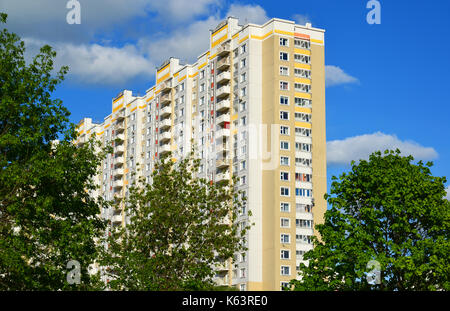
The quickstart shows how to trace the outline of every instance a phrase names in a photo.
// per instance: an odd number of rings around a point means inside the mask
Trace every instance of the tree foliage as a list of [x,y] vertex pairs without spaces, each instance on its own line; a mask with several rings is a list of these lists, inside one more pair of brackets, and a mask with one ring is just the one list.
[[[361,160],[358,164],[352,163],[351,171],[341,175],[339,180],[334,176],[329,196],[325,195],[331,208],[325,214],[325,222],[321,225],[316,225],[316,229],[320,234],[321,240],[314,239],[314,249],[305,254],[304,259],[309,261],[308,265],[302,264],[300,274],[302,281],[291,281],[296,290],[427,290],[450,289],[450,202],[445,199],[445,177],[433,177],[430,170],[432,163],[413,163],[413,156],[403,157],[398,150],[373,153],[368,161]],[[374,272],[368,264],[372,259],[380,263],[380,282],[368,282],[367,276],[369,272]]]
[[[25,48],[24,42],[15,34],[5,28],[0,31],[0,290],[43,290],[90,289],[92,281],[87,272],[88,265],[92,263],[96,256],[95,237],[99,235],[105,224],[98,218],[100,202],[90,196],[90,192],[96,189],[92,181],[101,160],[101,153],[95,153],[93,141],[78,149],[72,142],[76,137],[75,126],[69,122],[69,112],[59,99],[52,99],[52,93],[68,71],[68,67],[63,67],[53,76],[55,52],[48,46],[42,47],[37,55],[27,64],[24,56]],[[81,285],[69,284],[66,277],[68,270],[66,265],[71,260],[76,260],[82,265]],[[6,14],[0,14],[0,24],[6,23]]]
[[194,158],[193,151],[189,156],[175,163],[168,157],[163,158],[156,166],[151,175],[152,183],[147,183],[142,179],[130,188],[130,196],[124,201],[126,214],[130,215],[130,222],[125,227],[115,230],[105,241],[105,249],[101,263],[106,268],[106,274],[110,281],[107,285],[113,289],[142,290],[218,290],[214,283],[215,268],[230,260],[234,254],[245,250],[245,235],[249,226],[239,226],[238,212],[245,203],[245,197],[231,185],[224,183],[214,183],[198,176],[200,160]]

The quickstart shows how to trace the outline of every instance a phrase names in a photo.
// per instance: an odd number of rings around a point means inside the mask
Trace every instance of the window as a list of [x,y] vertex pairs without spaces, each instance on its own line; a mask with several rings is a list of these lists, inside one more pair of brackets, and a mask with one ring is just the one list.
[[246,168],[246,161],[245,160],[241,162],[240,163],[240,170],[245,170]]
[[242,98],[244,95],[245,97],[247,93],[246,92],[246,87],[243,87],[241,90],[241,94]]
[[179,85],[179,91],[183,91],[184,89],[184,81],[183,83]]
[[305,197],[312,197],[312,190],[310,189],[296,188],[295,191],[296,192],[296,196]]
[[312,236],[308,235],[301,235],[297,234],[296,237],[296,242],[306,244],[312,244]]
[[281,240],[280,242],[285,244],[289,244],[290,242],[290,235],[288,234],[281,234],[280,238]]
[[280,205],[280,211],[283,212],[290,212],[290,204],[286,202],[281,202]]
[[310,70],[295,68],[294,71],[295,76],[300,77],[307,78],[311,78],[311,72]]
[[289,83],[284,81],[280,81],[280,90],[289,90]]
[[305,166],[310,167],[312,164],[312,159],[299,158],[295,158],[295,165],[298,166]]
[[281,141],[280,144],[280,149],[283,150],[289,150],[289,142],[287,141]]
[[280,289],[282,290],[289,289],[290,287],[290,286],[289,282],[281,282],[280,285]]
[[205,90],[205,83],[202,83],[200,86],[200,92],[206,91]]
[[288,38],[280,38],[280,46],[288,46]]
[[288,218],[281,218],[280,221],[280,226],[283,228],[289,228],[290,226],[290,219]]
[[295,47],[303,48],[306,49],[310,49],[310,42],[305,40],[297,39],[295,39],[294,42]]
[[289,173],[287,172],[280,172],[280,180],[285,181],[289,181]]
[[290,259],[290,251],[288,250],[281,250],[281,254],[280,258],[283,259]]
[[307,122],[311,122],[311,114],[295,112],[295,119],[296,121]]
[[240,184],[243,185],[247,184],[246,183],[246,176],[244,175],[245,176],[241,176],[240,180]]
[[243,269],[240,269],[240,276],[241,278],[245,278],[245,268],[241,268]]
[[312,146],[311,144],[303,143],[296,142],[295,144],[295,148],[297,151],[310,152],[311,152],[312,148]]
[[246,102],[241,102],[240,105],[240,110],[241,112],[246,110]]
[[242,73],[240,76],[240,81],[241,83],[246,81],[246,73]]
[[280,119],[283,120],[289,120],[289,112],[285,111],[280,111]]
[[246,289],[246,284],[240,284],[240,291],[245,291]]
[[280,195],[283,196],[289,196],[289,189],[291,188],[287,187],[281,187],[280,190]]
[[239,67],[244,68],[246,65],[246,59],[245,58],[241,60],[241,66]]
[[280,60],[288,61],[289,59],[288,53],[284,52],[280,52]]
[[299,182],[311,182],[312,180],[312,176],[311,174],[301,173],[296,172],[295,175],[295,180]]
[[287,126],[280,126],[280,134],[283,135],[289,135],[289,127]]
[[290,275],[290,266],[281,266],[281,275],[288,275],[286,276]]
[[300,219],[296,219],[296,227],[301,228],[312,228],[313,221],[311,220]]
[[288,76],[289,74],[289,69],[288,67],[280,66],[280,75],[284,76]]
[[280,104],[283,105],[289,105],[289,97],[285,96],[280,96]]
[[200,105],[203,105],[205,102],[205,97],[204,96],[200,98]]
[[312,103],[311,104],[311,100],[307,99],[301,98],[296,97],[295,100],[295,105],[301,107],[311,107]]
[[241,119],[241,125],[244,126],[247,124],[246,119],[247,121],[246,116],[243,116]]
[[202,70],[200,73],[200,77],[198,78],[203,79],[205,76],[205,70]]
[[243,44],[241,47],[241,54],[246,52],[246,44]]
[[296,256],[298,259],[302,259],[304,254],[307,252],[303,250],[296,250]]
[[295,83],[295,89],[296,91],[305,92],[310,92],[311,90],[311,85],[307,84],[299,83]]
[[295,130],[295,135],[300,136],[306,137],[310,137],[312,134],[312,133],[311,129],[296,127]]
[[306,64],[310,64],[310,56],[301,54],[295,54],[294,57],[295,61],[297,62]]
[[289,166],[289,157],[285,156],[281,156],[280,159],[280,165]]

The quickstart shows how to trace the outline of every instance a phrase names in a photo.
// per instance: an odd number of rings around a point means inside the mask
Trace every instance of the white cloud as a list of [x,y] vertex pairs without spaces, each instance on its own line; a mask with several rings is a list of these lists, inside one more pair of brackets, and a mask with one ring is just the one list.
[[348,165],[353,160],[357,161],[361,159],[368,159],[369,155],[375,151],[383,151],[387,149],[393,150],[400,149],[403,155],[412,155],[415,159],[422,160],[430,160],[438,157],[438,153],[432,147],[424,147],[413,141],[402,141],[394,135],[388,135],[377,131],[376,133],[350,137],[343,140],[336,140],[327,142],[327,163],[330,165]]
[[248,5],[232,4],[230,7],[226,17],[229,16],[233,16],[239,19],[240,24],[244,25],[248,23],[263,24],[269,20],[265,10],[261,6],[257,5]]
[[448,200],[450,200],[450,185],[449,188],[448,186],[446,190],[447,192],[447,196],[445,198]]
[[357,78],[353,77],[346,73],[340,68],[336,66],[331,65],[327,65],[325,68],[326,84],[327,87],[339,85],[344,84],[354,83],[358,83],[359,81]]
[[307,23],[311,23],[309,16],[301,14],[296,14],[292,17],[296,23],[300,25],[305,25]]
[[200,20],[193,23],[187,27],[181,27],[173,31],[169,36],[165,36],[159,39],[151,38],[144,38],[139,41],[139,48],[143,51],[152,59],[154,63],[159,63],[171,56],[178,58],[185,62],[194,63],[197,59],[197,57],[207,50],[209,46],[209,30],[214,28],[224,19],[229,16],[233,16],[239,18],[240,24],[245,24],[245,21],[260,24],[267,22],[268,18],[264,9],[259,6],[243,5],[238,5],[232,4],[228,12],[223,16],[211,16],[204,20]]
[[209,13],[220,5],[220,0],[197,0],[193,1],[181,0],[150,0],[149,3],[150,10],[155,11],[165,22],[169,21],[173,23],[176,23],[189,20],[195,17],[200,15]]
[[[129,80],[139,76],[147,78],[153,76],[155,69],[155,65],[141,54],[133,45],[126,45],[122,47],[109,47],[96,44],[81,44],[77,45],[69,43],[57,43],[52,46],[57,51],[57,56],[55,60],[55,67],[57,69],[63,65],[69,65],[69,76],[73,76],[78,80],[84,83],[111,84],[122,84]],[[46,43],[43,41],[25,38],[27,49],[30,48],[34,53],[41,46]]]

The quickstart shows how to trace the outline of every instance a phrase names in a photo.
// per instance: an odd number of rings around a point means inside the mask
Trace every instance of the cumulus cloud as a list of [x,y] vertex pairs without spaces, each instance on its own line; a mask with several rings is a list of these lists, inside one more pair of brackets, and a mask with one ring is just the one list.
[[256,23],[261,24],[267,22],[268,18],[264,9],[257,5],[238,5],[232,4],[227,13],[223,16],[211,16],[207,19],[194,22],[188,26],[176,29],[172,32],[170,36],[164,36],[158,39],[152,38],[144,38],[140,40],[138,44],[141,50],[145,51],[155,63],[159,63],[170,56],[179,58],[185,62],[194,63],[199,55],[206,51],[209,46],[209,30],[214,28],[224,19],[229,16],[233,16],[238,18],[241,24],[250,23]]
[[[52,46],[57,51],[57,56],[55,60],[55,67],[58,68],[63,65],[70,65],[69,75],[84,83],[111,84],[115,85],[124,83],[128,80],[140,76],[148,78],[154,74],[155,66],[150,60],[146,58],[132,45],[126,45],[122,47],[114,47],[102,46],[98,44],[80,44],[76,45],[71,43],[57,43]],[[31,51],[36,52],[45,42],[40,40],[25,38],[24,40],[27,46]]]
[[232,4],[229,9],[227,16],[233,16],[239,19],[241,25],[242,24],[252,23],[257,24],[263,24],[269,20],[265,10],[261,6],[257,5],[248,5]]
[[307,23],[311,23],[309,16],[301,14],[296,14],[292,16],[293,20],[297,23],[295,24],[304,25]]
[[412,141],[402,141],[397,136],[385,134],[381,132],[377,132],[373,134],[369,134],[346,138],[346,139],[327,142],[327,163],[330,165],[348,165],[353,160],[357,161],[361,159],[368,159],[369,155],[375,151],[383,151],[387,149],[394,150],[398,148],[402,153],[404,155],[412,155],[415,159],[422,160],[431,160],[437,158],[438,154],[434,148],[421,146],[420,144]]
[[358,83],[359,81],[358,79],[346,73],[340,68],[336,66],[331,65],[327,65],[325,68],[325,72],[326,80],[325,78],[326,85],[327,87],[339,85],[344,84]]

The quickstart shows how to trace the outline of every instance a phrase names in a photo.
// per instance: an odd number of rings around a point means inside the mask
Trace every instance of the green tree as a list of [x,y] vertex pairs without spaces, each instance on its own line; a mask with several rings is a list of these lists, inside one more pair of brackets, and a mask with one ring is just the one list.
[[[72,143],[76,137],[75,126],[69,122],[68,118],[70,114],[59,99],[52,99],[51,94],[63,79],[69,68],[63,67],[53,76],[53,59],[57,54],[48,46],[42,47],[37,55],[27,64],[24,57],[25,45],[17,35],[3,28],[0,33],[0,290],[48,290],[89,289],[93,284],[93,280],[87,273],[88,266],[96,259],[97,252],[94,240],[103,230],[104,224],[97,216],[101,202],[91,197],[90,193],[96,189],[92,181],[101,162],[102,154],[94,152],[94,145],[92,141],[79,149]],[[68,272],[67,264],[71,259],[80,262],[81,274],[81,284],[69,284],[66,277]],[[0,14],[0,25],[6,23],[6,14]]]
[[[450,202],[444,198],[446,177],[433,177],[430,170],[432,163],[424,164],[420,161],[414,165],[412,156],[404,157],[397,151],[374,152],[368,161],[362,160],[356,165],[353,161],[351,171],[340,176],[340,181],[334,176],[330,193],[325,195],[331,208],[325,214],[325,223],[315,226],[321,238],[314,240],[314,249],[305,254],[304,259],[309,261],[308,265],[302,264],[300,271],[301,281],[294,280],[290,283],[298,290],[429,290],[450,289]],[[367,263],[375,259],[380,265],[380,283],[367,278],[369,272],[375,272]]]
[[111,236],[107,237],[101,265],[107,268],[105,273],[110,280],[109,285],[110,289],[131,290],[220,290],[214,285],[215,268],[231,261],[234,253],[246,251],[245,236],[250,225],[243,225],[238,221],[239,213],[245,204],[245,197],[229,183],[214,183],[206,179],[197,177],[199,170],[200,160],[194,158],[192,151],[187,157],[175,163],[168,157],[163,158],[156,165],[151,175],[151,183],[147,183],[142,179],[130,188],[129,198],[124,201],[126,214],[130,216],[130,223],[112,232]]

